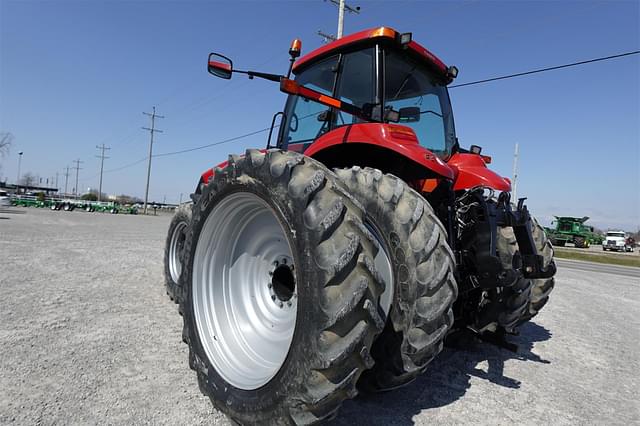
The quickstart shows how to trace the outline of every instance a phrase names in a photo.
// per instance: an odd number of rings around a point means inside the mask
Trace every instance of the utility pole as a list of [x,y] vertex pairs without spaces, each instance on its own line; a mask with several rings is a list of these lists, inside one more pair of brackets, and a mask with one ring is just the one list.
[[147,212],[148,197],[150,177],[152,156],[153,143],[154,137],[154,133],[157,132],[162,133],[162,130],[155,129],[155,118],[166,118],[163,116],[157,115],[155,107],[154,105],[152,113],[143,112],[143,114],[147,115],[151,117],[151,128],[143,127],[144,130],[148,130],[150,133],[150,140],[149,151],[148,166],[146,186],[145,194],[144,207],[144,213],[146,216]]
[[75,199],[78,199],[78,184],[79,170],[83,169],[81,168],[80,167],[80,163],[83,163],[83,161],[80,161],[79,159],[72,161],[76,163],[76,168],[75,166],[76,172],[76,181],[74,191]]
[[519,151],[519,146],[516,142],[515,147],[513,166],[512,187],[512,199],[516,202],[518,201],[517,196],[517,180],[518,176],[517,171],[517,167]]
[[100,176],[99,185],[98,201],[101,201],[102,187],[103,169],[104,159],[110,157],[105,157],[105,150],[109,150],[112,148],[108,147],[105,147],[104,143],[100,146],[96,146],[96,148],[101,149],[101,155],[95,157],[100,158],[101,158]]
[[16,189],[19,194],[20,177],[21,161],[23,154],[23,152],[21,151],[17,154],[19,155],[18,168],[16,184]]
[[58,183],[59,174],[60,173],[56,172],[55,182],[55,186],[57,191],[59,190]]
[[345,0],[339,0],[339,2],[338,9],[339,7],[338,20],[337,39],[338,39],[342,38],[344,22],[344,20]]
[[325,2],[328,1],[334,5],[338,6],[338,24],[337,37],[330,34],[326,34],[320,30],[316,33],[322,37],[325,43],[336,40],[342,38],[344,25],[344,15],[345,11],[356,14],[360,13],[360,6],[353,7],[346,4],[345,0],[324,0]]
[[68,186],[69,170],[69,166],[66,166],[66,172],[64,173],[65,179],[65,190],[64,192],[66,198],[68,191]]

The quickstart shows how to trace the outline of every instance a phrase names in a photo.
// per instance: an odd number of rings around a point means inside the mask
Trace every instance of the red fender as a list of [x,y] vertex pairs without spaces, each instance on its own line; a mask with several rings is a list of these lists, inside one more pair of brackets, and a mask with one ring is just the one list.
[[487,168],[486,164],[480,155],[467,153],[456,153],[448,160],[447,164],[456,172],[456,179],[453,187],[454,191],[470,189],[477,186],[484,186],[499,191],[511,191],[511,184],[509,180],[500,176],[494,172]]
[[[214,174],[214,168],[210,168],[201,175],[200,183],[202,183],[207,184]],[[225,162],[221,163],[217,166],[215,167],[222,167],[226,166],[227,162],[226,160]]]
[[380,146],[393,151],[407,158],[442,177],[453,180],[455,172],[444,162],[432,152],[419,144],[417,137],[410,127],[394,124],[372,123],[359,123],[340,127],[323,135],[314,142],[303,153],[310,157],[328,148],[345,143],[356,143]]

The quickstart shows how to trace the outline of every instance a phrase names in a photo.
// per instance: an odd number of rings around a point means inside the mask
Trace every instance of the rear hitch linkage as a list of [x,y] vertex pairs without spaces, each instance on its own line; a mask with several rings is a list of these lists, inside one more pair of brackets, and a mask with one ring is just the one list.
[[[525,278],[545,278],[553,276],[555,272],[555,266],[552,262],[546,269],[544,265],[544,257],[538,254],[531,231],[531,218],[527,208],[524,204],[525,198],[519,199],[514,211],[512,207],[509,192],[502,192],[497,198],[484,196],[485,187],[476,187],[458,199],[458,203],[464,203],[465,207],[459,207],[459,211],[464,213],[465,219],[458,218],[462,223],[462,246],[467,249],[467,254],[473,253],[473,264],[477,278],[477,286],[483,288],[505,287],[511,285],[520,271]],[[499,227],[512,227],[520,250],[513,256],[513,269],[505,269],[496,252],[497,233]],[[465,233],[465,228],[469,228]]]

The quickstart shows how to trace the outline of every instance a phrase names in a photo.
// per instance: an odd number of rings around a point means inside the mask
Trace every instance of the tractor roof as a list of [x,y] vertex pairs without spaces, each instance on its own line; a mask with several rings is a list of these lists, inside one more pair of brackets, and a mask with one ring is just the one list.
[[[349,49],[359,44],[367,44],[372,45],[376,42],[382,40],[399,43],[400,33],[393,29],[388,27],[379,27],[358,32],[344,37],[332,42],[312,51],[298,60],[293,67],[294,74],[298,72],[309,65],[329,56]],[[442,61],[429,51],[418,43],[414,41],[410,41],[407,45],[408,50],[412,52],[416,56],[426,61],[436,69],[446,75],[447,71],[447,67]]]

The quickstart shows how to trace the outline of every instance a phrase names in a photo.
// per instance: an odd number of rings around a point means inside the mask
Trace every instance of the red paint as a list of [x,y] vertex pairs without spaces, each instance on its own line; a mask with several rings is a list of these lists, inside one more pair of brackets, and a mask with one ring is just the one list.
[[417,53],[422,57],[430,62],[438,69],[445,74],[447,73],[447,66],[437,57],[427,49],[415,41],[411,41],[408,45],[408,48]]
[[[298,60],[293,67],[294,74],[301,67],[316,60],[321,57],[327,56],[336,51],[353,44],[368,40],[386,39],[395,41],[399,33],[394,29],[387,27],[379,27],[358,32],[341,38],[333,42],[327,44],[309,53]],[[444,74],[446,75],[447,71],[446,65],[432,53],[415,41],[408,42],[407,48],[414,52],[433,65]]]
[[511,185],[509,181],[487,168],[486,164],[480,155],[465,153],[456,153],[451,157],[447,163],[456,173],[456,177],[453,189],[456,191],[470,189],[474,187],[481,186],[487,187],[499,191],[511,191]]
[[[206,171],[201,175],[201,179],[200,182],[206,184],[208,183],[213,176],[214,174],[214,169],[212,168]],[[222,164],[225,164],[226,166],[226,162]]]
[[[344,143],[356,143],[380,146],[393,151],[411,160],[445,178],[453,180],[454,176],[453,170],[439,158],[430,151],[419,144],[416,136],[412,129],[406,126],[394,124],[370,123],[362,123],[349,126],[343,126],[321,136],[303,154],[311,157],[326,149]],[[363,150],[367,148],[363,146]]]
[[209,61],[208,63],[209,67],[211,67],[221,69],[227,71],[232,71],[231,67],[229,64],[216,61]]

